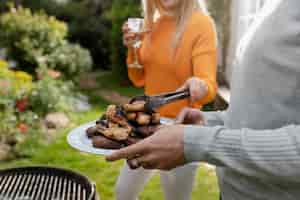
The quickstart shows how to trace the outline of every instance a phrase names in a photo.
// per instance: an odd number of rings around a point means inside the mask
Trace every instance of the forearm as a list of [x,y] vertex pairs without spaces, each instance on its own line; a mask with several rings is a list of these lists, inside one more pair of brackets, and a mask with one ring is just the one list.
[[196,102],[196,104],[204,105],[213,102],[216,97],[218,89],[218,87],[216,79],[216,66],[215,53],[216,52],[212,51],[204,54],[201,54],[193,58],[194,72],[193,71],[194,76],[198,78],[203,81],[207,88],[207,93],[203,98]]
[[237,130],[229,130],[222,126],[217,127],[185,127],[184,144],[186,160],[188,162],[200,161],[207,162],[216,165],[226,167],[244,175],[253,177],[262,178],[270,180],[279,179],[292,181],[291,180],[299,181],[300,176],[300,171],[298,170],[300,166],[299,144],[300,138],[299,134],[300,130],[300,126],[290,126],[275,130],[251,130],[247,129]]
[[139,63],[141,62],[140,55],[140,48],[136,49],[132,48],[134,47],[129,47],[128,50],[127,55],[127,59],[126,61],[128,66],[134,63],[135,61],[136,58],[139,62]]
[[[135,58],[134,51],[132,48],[129,48],[128,53],[127,60],[128,72],[128,76],[129,78],[136,87],[143,87],[145,83],[144,82],[144,75],[145,77],[144,69],[134,68],[130,67],[130,66],[134,61]],[[138,56],[139,58],[139,54],[137,54]]]

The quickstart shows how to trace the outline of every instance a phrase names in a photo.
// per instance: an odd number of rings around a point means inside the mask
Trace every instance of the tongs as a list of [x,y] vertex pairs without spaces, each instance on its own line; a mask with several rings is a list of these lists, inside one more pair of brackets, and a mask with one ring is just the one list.
[[146,103],[144,107],[146,112],[151,113],[152,113],[157,109],[167,104],[180,100],[190,97],[190,93],[189,90],[186,90],[178,92],[165,93],[153,96],[141,95],[143,96],[137,96],[132,99],[131,99],[130,103],[132,103],[136,101],[145,101]]

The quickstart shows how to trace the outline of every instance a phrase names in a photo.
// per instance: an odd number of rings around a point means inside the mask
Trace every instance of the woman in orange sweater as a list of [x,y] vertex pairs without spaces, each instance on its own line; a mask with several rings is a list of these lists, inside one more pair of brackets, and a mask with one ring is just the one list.
[[[142,44],[138,51],[138,60],[143,68],[130,68],[135,58],[131,41],[140,36],[129,32],[128,27],[125,25],[123,29],[124,33],[124,44],[129,48],[127,61],[129,78],[136,87],[145,87],[145,94],[150,95],[175,91],[188,80],[195,86],[191,88],[192,99],[202,99],[199,101],[182,100],[162,107],[159,111],[162,116],[171,118],[175,118],[180,111],[185,107],[199,108],[215,99],[217,88],[216,77],[217,55],[217,42],[215,29],[213,21],[208,15],[204,6],[202,0],[144,0],[145,24],[145,30],[151,30],[142,37]],[[165,195],[165,199],[170,200],[187,200],[191,198],[192,186],[197,165],[193,164],[176,169],[171,172],[161,172],[161,180]],[[136,200],[139,192],[141,191],[149,178],[152,174],[152,171],[143,169],[131,170],[126,163],[121,172],[116,188],[116,192],[117,200]]]

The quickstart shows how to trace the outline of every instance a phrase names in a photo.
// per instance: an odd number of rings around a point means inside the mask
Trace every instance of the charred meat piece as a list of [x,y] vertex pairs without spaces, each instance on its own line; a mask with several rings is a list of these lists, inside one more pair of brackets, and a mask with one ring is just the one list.
[[126,140],[129,136],[131,132],[131,129],[124,128],[118,127],[107,128],[102,126],[98,124],[97,126],[96,124],[97,130],[97,131],[104,135],[105,137],[118,141],[122,141]]
[[107,109],[106,113],[97,121],[95,126],[88,129],[86,131],[87,136],[93,140],[93,146],[97,148],[114,149],[119,149],[125,146],[136,144],[144,138],[148,137],[152,135],[161,127],[160,122],[160,113],[149,113],[145,112],[145,101],[139,101],[139,100],[130,104],[126,104],[122,106],[110,105]]
[[147,102],[143,101],[136,101],[131,104],[124,104],[123,107],[126,112],[142,112],[144,111],[145,103]]
[[98,121],[95,123],[98,123],[102,121],[106,121],[107,119],[106,115],[104,115],[106,114],[102,115]]
[[151,122],[154,124],[160,124],[160,119],[161,117],[159,113],[153,113],[151,117]]
[[113,140],[111,140],[103,136],[96,136],[92,138],[92,143],[95,148],[112,149],[120,149],[125,146],[124,145],[124,144],[118,142]]
[[135,121],[137,116],[137,114],[133,112],[132,113],[128,113],[126,114],[126,118],[131,121]]
[[96,125],[98,125],[108,128],[109,127],[109,123],[108,120],[104,119],[106,120],[100,120],[96,121]]
[[136,120],[139,125],[144,126],[150,124],[151,120],[151,116],[147,114],[140,112],[137,114],[137,118]]
[[117,124],[112,122],[108,122],[108,124],[107,128],[116,128],[120,127],[119,124]]
[[95,127],[91,127],[86,130],[86,134],[88,138],[92,138],[92,137],[97,135],[98,133],[97,127],[93,126]]
[[119,124],[121,126],[127,129],[132,130],[132,126],[128,123],[128,121],[124,115],[123,114],[120,108],[114,105],[109,105],[111,106],[108,106],[106,113],[107,120],[111,121],[113,123]]

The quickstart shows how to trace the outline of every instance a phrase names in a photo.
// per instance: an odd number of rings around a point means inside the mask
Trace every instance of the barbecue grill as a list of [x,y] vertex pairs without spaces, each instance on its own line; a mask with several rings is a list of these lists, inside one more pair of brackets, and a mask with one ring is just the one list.
[[3,170],[0,170],[0,200],[100,200],[97,196],[94,184],[90,182],[88,178],[74,172],[62,169],[55,168],[41,167],[29,167],[25,168],[19,168]]

